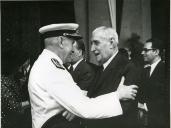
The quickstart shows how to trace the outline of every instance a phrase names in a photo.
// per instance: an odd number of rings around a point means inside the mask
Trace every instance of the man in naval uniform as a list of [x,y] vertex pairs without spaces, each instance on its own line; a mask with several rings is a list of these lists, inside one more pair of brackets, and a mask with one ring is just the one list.
[[53,24],[45,26],[40,28],[39,31],[42,35],[43,41],[44,39],[45,48],[38,58],[35,62],[31,70],[29,78],[28,87],[31,105],[32,119],[32,128],[75,128],[78,126],[72,126],[72,122],[67,121],[61,114],[64,110],[66,110],[79,117],[92,119],[97,118],[106,118],[120,115],[123,113],[122,108],[120,104],[120,100],[135,99],[137,91],[137,86],[133,85],[127,87],[123,85],[117,91],[94,98],[88,98],[77,85],[72,78],[70,74],[62,64],[70,61],[70,57],[72,50],[74,41],[81,38],[76,32],[78,28],[78,24],[69,23],[67,24]]

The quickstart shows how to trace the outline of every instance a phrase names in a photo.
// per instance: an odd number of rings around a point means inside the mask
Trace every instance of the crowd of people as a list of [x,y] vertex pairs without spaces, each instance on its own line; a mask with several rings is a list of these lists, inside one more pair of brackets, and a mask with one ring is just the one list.
[[[22,114],[25,109],[31,110],[32,121],[25,121],[28,123],[32,123],[32,128],[115,128],[169,128],[169,85],[167,81],[167,76],[164,62],[161,57],[164,47],[160,39],[152,38],[143,43],[139,42],[139,38],[135,38],[132,40],[128,40],[129,45],[125,48],[118,48],[119,41],[117,31],[111,27],[101,26],[92,31],[90,49],[94,55],[98,63],[98,65],[89,62],[86,58],[85,42],[82,36],[77,32],[79,25],[74,23],[66,23],[64,24],[53,24],[44,26],[39,29],[45,47],[31,68],[28,59],[23,65],[17,69],[18,72],[22,72],[22,75],[15,75],[20,73],[16,73],[11,78],[11,75],[1,76],[2,98],[2,128],[18,128],[22,127],[21,122],[22,116],[19,117],[17,114]],[[18,88],[22,87],[28,87],[29,98],[22,100]],[[28,124],[27,127],[29,128],[31,124]]]
[[30,67],[30,60],[28,59],[22,64],[17,67],[13,70],[11,70],[7,72],[3,70],[2,69],[1,84],[1,118],[1,127],[4,128],[30,128],[31,126],[31,116],[29,98],[28,92],[27,90],[28,78]]

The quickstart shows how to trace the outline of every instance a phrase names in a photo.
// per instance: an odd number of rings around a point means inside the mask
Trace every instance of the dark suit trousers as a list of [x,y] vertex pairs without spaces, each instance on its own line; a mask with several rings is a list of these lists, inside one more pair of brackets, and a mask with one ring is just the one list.
[[42,128],[84,128],[78,123],[80,122],[74,121],[69,121],[64,118],[66,117],[64,117],[60,114],[61,115],[56,115],[52,117],[43,124]]

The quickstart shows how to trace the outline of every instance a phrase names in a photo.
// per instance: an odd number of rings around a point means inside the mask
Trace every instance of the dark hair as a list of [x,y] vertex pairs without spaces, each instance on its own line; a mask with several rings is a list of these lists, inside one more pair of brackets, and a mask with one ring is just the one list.
[[77,42],[77,46],[79,47],[77,47],[78,49],[83,51],[83,55],[85,51],[85,45],[83,39],[78,40],[75,42]]
[[154,38],[150,38],[152,39],[149,39],[145,42],[148,43],[146,42],[151,42],[152,44],[152,48],[157,49],[161,50],[160,51],[160,52],[164,49],[163,44],[163,43],[160,39]]
[[159,50],[159,54],[162,58],[164,49],[164,45],[162,41],[162,40],[155,38],[150,38],[152,39],[148,39],[146,42],[146,43],[151,42],[152,44],[152,48],[157,49]]

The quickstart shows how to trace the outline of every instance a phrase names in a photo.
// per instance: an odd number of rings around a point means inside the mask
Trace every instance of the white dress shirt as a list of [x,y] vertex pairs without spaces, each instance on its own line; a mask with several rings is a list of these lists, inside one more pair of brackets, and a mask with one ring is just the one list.
[[57,55],[52,52],[48,50],[44,49],[43,51],[34,64],[32,68],[30,73],[28,87],[30,98],[31,105],[32,121],[32,127],[35,128],[41,128],[41,127],[48,119],[64,110],[64,108],[71,112],[72,113],[82,118],[87,118],[91,119],[96,118],[107,118],[119,115],[121,115],[123,112],[119,101],[117,92],[115,92],[96,97],[97,98],[91,98],[91,99],[84,95],[81,90],[76,84],[73,80],[72,77],[67,70],[63,67],[64,69],[59,68],[54,65],[51,60],[52,58],[57,60],[60,64],[62,67],[62,61]]
[[73,65],[73,72],[77,66],[83,59],[84,58],[81,59],[74,64]]

